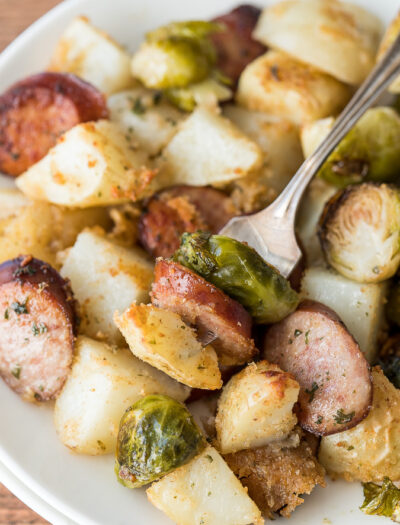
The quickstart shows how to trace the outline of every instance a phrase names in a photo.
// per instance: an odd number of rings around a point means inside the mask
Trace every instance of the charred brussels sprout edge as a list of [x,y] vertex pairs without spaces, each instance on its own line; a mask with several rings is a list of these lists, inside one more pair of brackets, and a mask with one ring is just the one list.
[[201,451],[205,446],[204,438],[186,407],[181,403],[165,395],[148,395],[138,401],[127,410],[121,420],[117,443],[115,470],[119,481],[124,485],[130,488],[136,488],[156,480],[186,463]]
[[257,252],[248,246],[231,238],[220,235],[212,235],[201,232],[191,234],[186,233],[182,236],[181,245],[173,258],[178,262],[198,273],[207,280],[224,291],[230,296],[242,304],[249,312],[257,323],[273,323],[279,321],[295,309],[298,303],[298,295],[291,287],[288,281],[274,268],[265,262]]

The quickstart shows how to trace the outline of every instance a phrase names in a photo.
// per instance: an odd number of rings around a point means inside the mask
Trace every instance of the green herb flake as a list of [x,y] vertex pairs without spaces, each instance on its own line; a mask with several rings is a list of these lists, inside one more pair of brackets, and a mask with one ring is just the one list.
[[316,424],[320,425],[323,421],[323,418],[320,414],[316,420]]
[[13,272],[13,277],[17,278],[23,275],[28,275],[30,276],[35,274],[36,273],[36,269],[34,269],[29,263],[28,265],[19,267]]
[[106,450],[106,446],[105,445],[101,440],[97,440],[97,443],[100,449],[104,451]]
[[294,332],[294,336],[296,337],[300,336],[303,332],[299,329],[295,329]]
[[310,330],[307,330],[305,334],[305,344],[309,344],[309,336]]
[[305,391],[309,396],[309,401],[307,402],[311,403],[313,401],[315,394],[315,392],[319,389],[319,385],[315,382],[313,380],[312,384],[311,389],[305,389]]
[[28,299],[27,297],[23,303],[15,302],[14,301],[11,305],[11,309],[18,315],[24,314],[28,314],[27,303]]
[[38,336],[47,332],[48,330],[47,326],[43,323],[42,322],[37,325],[35,322],[32,325],[32,332],[34,336]]
[[353,419],[355,415],[354,411],[350,413],[346,414],[343,410],[344,409],[339,409],[334,417],[335,422],[338,424],[344,424],[348,423]]
[[141,115],[145,113],[146,111],[146,107],[144,106],[140,97],[137,97],[133,103],[132,112],[138,115]]
[[352,451],[354,448],[355,447],[351,445],[348,447],[347,448],[348,451]]
[[211,455],[207,455],[205,456],[210,463],[214,462],[213,461],[213,459]]
[[4,319],[8,320],[9,318],[9,310],[7,307],[4,313]]
[[42,398],[40,394],[36,392],[35,391],[34,396],[35,400],[38,401],[42,401]]
[[391,518],[395,522],[400,523],[400,489],[398,489],[388,477],[384,477],[381,486],[372,482],[363,483],[364,501],[360,508],[365,514],[383,516]]
[[20,378],[22,367],[20,365],[16,365],[11,371],[12,375],[17,379],[19,380]]

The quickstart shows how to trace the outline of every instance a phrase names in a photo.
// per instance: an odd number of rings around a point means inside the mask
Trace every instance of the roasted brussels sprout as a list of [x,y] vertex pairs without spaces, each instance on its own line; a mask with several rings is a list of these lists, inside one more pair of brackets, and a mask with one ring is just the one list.
[[388,378],[395,387],[400,389],[400,334],[397,334],[386,341],[379,355],[377,363],[381,368],[386,377]]
[[136,488],[156,480],[187,462],[200,452],[205,446],[204,438],[187,409],[183,404],[165,395],[148,395],[137,402],[128,409],[123,416],[120,425],[117,443],[115,471],[120,482],[130,488]]
[[184,111],[193,111],[197,105],[203,105],[211,107],[219,105],[217,102],[229,100],[232,96],[232,91],[226,86],[212,78],[207,78],[207,79],[199,83],[191,85],[185,88],[179,88],[169,89],[164,92],[166,96],[175,106]]
[[212,235],[202,232],[192,234],[186,233],[182,236],[181,245],[174,257],[177,261],[191,269],[241,303],[249,312],[257,323],[274,323],[282,319],[295,309],[298,303],[298,295],[291,287],[288,281],[273,267],[265,262],[256,251],[244,244],[231,238],[220,235]]
[[201,21],[190,21],[188,22],[172,23],[147,34],[146,39],[134,56],[132,62],[132,72],[146,87],[159,89],[182,88],[194,83],[200,82],[209,76],[216,61],[216,52],[209,37],[211,33],[219,30],[220,26],[214,23]]
[[387,107],[378,107],[368,110],[360,120],[335,149],[324,164],[319,172],[319,176],[328,182],[342,188],[350,184],[360,183],[364,181],[391,182],[398,178],[400,174],[400,117],[394,109]]
[[318,234],[323,252],[328,263],[344,276],[359,282],[371,283],[383,281],[395,275],[400,263],[400,194],[398,189],[385,184],[364,183],[360,185],[351,186],[335,194],[327,203],[320,218]]
[[372,482],[363,484],[364,497],[364,501],[360,508],[366,514],[389,517],[395,522],[400,523],[400,489],[397,488],[388,477],[385,477],[381,486]]

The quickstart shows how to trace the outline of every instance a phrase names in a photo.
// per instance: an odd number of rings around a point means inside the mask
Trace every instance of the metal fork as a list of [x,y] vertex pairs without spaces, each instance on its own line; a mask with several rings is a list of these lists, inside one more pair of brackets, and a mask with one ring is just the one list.
[[284,277],[288,277],[300,259],[302,255],[295,236],[295,225],[296,213],[303,194],[309,183],[329,155],[365,112],[385,89],[400,73],[400,34],[382,59],[374,68],[370,74],[354,95],[346,107],[337,119],[329,134],[312,155],[306,159],[286,187],[273,203],[260,212],[247,216],[232,218],[219,233],[248,243],[252,247],[268,262],[277,268]]

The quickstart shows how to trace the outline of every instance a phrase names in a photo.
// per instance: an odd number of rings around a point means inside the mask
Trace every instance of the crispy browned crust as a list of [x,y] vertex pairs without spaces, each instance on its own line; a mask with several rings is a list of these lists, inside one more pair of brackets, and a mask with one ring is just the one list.
[[152,303],[156,306],[174,311],[180,315],[185,321],[201,330],[210,330],[218,337],[212,344],[218,354],[221,364],[228,365],[236,365],[248,362],[255,356],[257,350],[251,337],[252,319],[243,306],[225,294],[219,289],[192,271],[176,262],[169,260],[158,259],[156,263],[155,270],[155,278],[152,288]]
[[148,202],[139,222],[139,236],[142,246],[154,257],[171,257],[179,247],[181,235],[185,232],[191,233],[201,230],[216,234],[235,214],[235,209],[231,200],[227,195],[220,191],[210,187],[198,187],[181,185],[165,189],[154,195]]
[[[7,340],[0,340],[0,370],[0,375],[13,390],[29,401],[47,401],[56,398],[69,374],[72,363],[74,344],[77,327],[77,318],[75,312],[75,302],[68,282],[61,278],[57,271],[48,264],[30,256],[21,256],[15,259],[0,264],[0,302],[2,292],[10,294],[10,285],[14,287],[16,296],[22,294],[29,299],[29,311],[15,318],[11,314],[11,309],[7,307],[0,317],[0,322],[5,322],[10,333],[14,332],[15,337]],[[31,333],[32,337],[26,339],[25,363],[17,362],[22,371],[17,378],[6,364],[12,362],[12,356],[14,352],[18,353],[18,330],[32,330],[33,324],[40,325],[41,311],[46,319],[58,319],[57,330],[61,330],[64,336],[54,334],[49,330],[40,338]],[[39,340],[45,349],[53,335],[55,339],[53,342],[52,363],[46,363],[46,357],[42,357],[37,353]],[[36,381],[39,368],[42,372],[40,389],[30,384],[32,377]],[[63,365],[57,366],[57,355],[59,355]],[[30,344],[34,344],[34,349],[29,356]],[[16,347],[11,346],[14,340]],[[33,369],[26,373],[30,366]]]
[[260,55],[266,51],[266,47],[252,38],[252,34],[261,12],[260,8],[250,5],[241,5],[230,12],[213,19],[223,25],[224,30],[211,36],[217,51],[217,65],[220,71],[230,78],[236,84],[241,73],[247,65]]
[[[301,386],[298,406],[296,410],[299,422],[303,429],[318,436],[329,435],[347,430],[355,426],[367,416],[372,406],[372,379],[370,366],[361,351],[357,343],[337,314],[327,306],[313,300],[306,300],[300,303],[296,311],[282,321],[270,327],[266,333],[264,343],[264,357],[277,364],[284,370],[292,372]],[[302,355],[298,353],[298,345],[296,337],[281,343],[276,348],[279,332],[285,330],[285,326],[297,312],[307,312],[311,314],[317,314],[337,326],[336,339],[346,337],[345,346],[347,353],[342,359],[354,360],[355,369],[363,379],[367,393],[366,397],[360,398],[360,403],[351,420],[342,424],[338,427],[334,419],[328,418],[324,411],[329,412],[336,401],[335,394],[337,398],[337,410],[349,408],[343,400],[352,399],[362,395],[357,391],[340,390],[341,385],[336,377],[336,392],[331,391],[332,382],[324,380],[318,385],[317,396],[317,405],[312,405],[310,399],[310,376],[321,377],[322,372],[320,359],[315,358],[315,372],[312,368],[314,364],[310,359],[298,374],[294,369],[295,363],[302,359]],[[337,368],[343,363],[337,362],[332,362],[328,370]],[[322,421],[318,422],[318,417],[322,415]],[[312,345],[307,352],[313,352]],[[329,364],[329,354],[325,359]],[[355,370],[349,370],[350,375]],[[303,326],[297,326],[301,330]]]
[[71,74],[46,72],[28,77],[9,88],[0,98],[0,171],[13,176],[18,176],[35,163],[40,160],[55,143],[60,135],[78,123],[107,118],[108,114],[105,97],[93,86]]
[[277,443],[258,448],[246,450],[223,456],[229,466],[244,486],[248,488],[249,495],[266,516],[271,517],[273,512],[279,512],[282,516],[289,517],[293,510],[304,501],[301,495],[310,493],[316,485],[325,486],[324,476],[325,472],[323,468],[318,462],[310,446],[303,438],[297,448],[282,448]]

